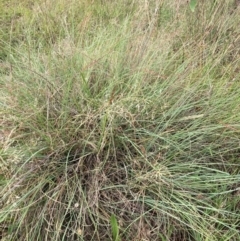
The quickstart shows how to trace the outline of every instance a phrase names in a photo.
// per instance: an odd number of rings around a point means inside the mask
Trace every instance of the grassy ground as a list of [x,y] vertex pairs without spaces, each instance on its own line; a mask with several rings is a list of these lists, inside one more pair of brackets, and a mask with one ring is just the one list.
[[187,1],[132,1],[128,0],[116,1],[98,0],[6,1],[2,0],[0,22],[0,171],[0,240],[41,241],[105,240],[164,241],[240,241],[240,217],[240,141],[240,28],[240,9],[236,1],[199,1],[194,13],[190,9]]

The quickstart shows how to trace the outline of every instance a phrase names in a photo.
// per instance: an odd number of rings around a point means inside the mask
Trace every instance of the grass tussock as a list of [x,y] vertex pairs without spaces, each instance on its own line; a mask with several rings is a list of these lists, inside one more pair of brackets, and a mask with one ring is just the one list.
[[[199,1],[195,13],[191,12],[187,1],[146,1],[141,3],[134,1],[68,1],[24,1],[16,9],[21,9],[21,15],[17,21],[11,23],[13,31],[4,30],[1,42],[0,101],[0,158],[1,162],[0,185],[1,189],[0,236],[2,240],[38,241],[57,240],[109,240],[160,241],[209,240],[214,241],[239,240],[240,219],[239,202],[240,105],[239,71],[240,61],[239,8],[236,1],[216,1]],[[4,7],[4,11],[10,11],[11,4]],[[21,36],[16,43],[11,41],[17,36]],[[1,16],[4,21],[10,21]]]

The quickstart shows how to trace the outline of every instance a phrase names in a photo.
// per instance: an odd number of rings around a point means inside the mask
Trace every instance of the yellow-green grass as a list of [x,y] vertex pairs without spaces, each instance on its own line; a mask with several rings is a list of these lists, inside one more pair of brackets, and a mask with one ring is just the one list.
[[[55,240],[130,240],[141,241],[146,240],[197,241],[240,240],[239,229],[239,201],[240,105],[239,70],[240,59],[239,10],[234,1],[199,1],[194,13],[190,9],[188,3],[172,1],[109,1],[62,1],[24,1],[18,5],[13,1],[1,3],[5,12],[16,9],[24,9],[16,22],[11,21],[11,32],[6,27],[2,32],[1,46],[0,99],[0,158],[1,164],[0,183],[1,187],[0,232],[3,240]],[[8,21],[2,17],[4,25]]]

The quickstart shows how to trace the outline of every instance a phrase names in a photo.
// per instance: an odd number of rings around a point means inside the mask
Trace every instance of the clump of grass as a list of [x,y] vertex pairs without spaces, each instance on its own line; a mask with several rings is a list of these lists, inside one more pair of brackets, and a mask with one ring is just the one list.
[[[240,61],[232,51],[232,44],[236,43],[238,27],[237,13],[223,12],[223,1],[212,6],[206,1],[202,1],[203,6],[193,14],[187,5],[176,6],[167,2],[151,2],[147,5],[137,6],[127,1],[102,4],[97,0],[90,8],[87,1],[81,3],[61,1],[58,6],[67,17],[62,19],[51,9],[44,20],[51,18],[52,22],[42,25],[51,32],[51,45],[48,35],[43,34],[36,42],[36,26],[42,22],[39,11],[44,5],[36,5],[34,15],[40,23],[33,22],[21,44],[11,50],[2,79],[1,111],[2,135],[2,165],[9,173],[2,178],[0,222],[4,228],[4,236],[11,240],[134,240],[239,240],[239,166],[238,162],[239,148],[239,86],[237,69]],[[212,29],[217,32],[217,37],[202,32],[208,18]],[[82,19],[74,19],[71,11],[81,8]],[[57,20],[57,28],[50,27]],[[227,29],[232,29],[233,35],[228,34]],[[76,32],[80,27],[81,35]],[[240,51],[238,46],[233,51]],[[125,7],[126,13],[120,10]]]

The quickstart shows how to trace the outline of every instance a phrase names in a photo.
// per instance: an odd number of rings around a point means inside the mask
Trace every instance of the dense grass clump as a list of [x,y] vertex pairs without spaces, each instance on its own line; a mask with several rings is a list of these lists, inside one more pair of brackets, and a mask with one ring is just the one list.
[[[130,240],[213,241],[240,240],[240,195],[240,167],[239,163],[240,105],[239,70],[240,62],[239,7],[235,1],[200,1],[193,13],[186,2],[164,1],[112,1],[63,1],[50,1],[26,2],[21,17],[13,26],[21,36],[17,43],[6,41],[15,33],[5,31],[1,53],[5,54],[1,61],[0,82],[0,158],[1,162],[0,185],[1,189],[0,236],[2,240],[38,241],[93,240]],[[9,6],[4,4],[6,12]]]

